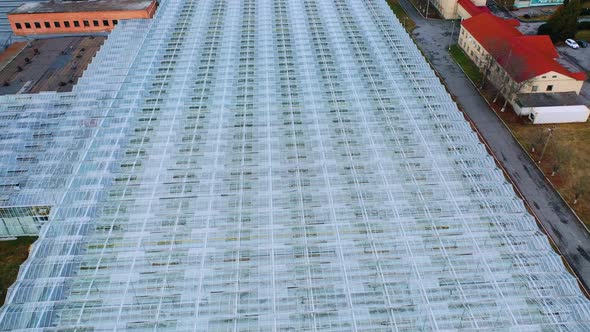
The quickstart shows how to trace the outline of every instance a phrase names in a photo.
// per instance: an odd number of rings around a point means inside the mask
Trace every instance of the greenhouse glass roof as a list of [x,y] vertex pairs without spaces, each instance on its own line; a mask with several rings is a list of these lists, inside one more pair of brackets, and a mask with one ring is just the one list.
[[581,291],[441,84],[383,0],[162,0],[154,20],[121,22],[108,39],[73,92],[0,97],[0,215],[4,220],[3,236],[36,233],[40,235],[0,311],[0,330],[103,331],[110,330],[244,330],[339,331],[526,330],[565,331],[590,330],[590,306]]

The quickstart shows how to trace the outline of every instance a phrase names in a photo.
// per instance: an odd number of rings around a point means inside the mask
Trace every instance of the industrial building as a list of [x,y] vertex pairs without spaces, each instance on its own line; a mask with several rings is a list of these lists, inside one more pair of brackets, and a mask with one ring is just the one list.
[[72,92],[0,96],[0,206],[16,228],[1,230],[8,237],[39,229],[39,237],[0,310],[0,330],[23,331],[127,330],[190,331],[254,330],[329,331],[539,330],[582,331],[590,327],[590,304],[538,226],[384,0],[162,0],[153,20],[123,21],[115,28]]
[[42,2],[28,2],[9,12],[7,16],[14,34],[20,36],[51,34],[70,34],[94,32],[105,32],[110,31],[117,25],[120,20],[129,19],[142,19],[151,18],[155,13],[157,6],[157,0],[96,0],[92,1],[82,0],[77,1],[63,0],[54,0]]

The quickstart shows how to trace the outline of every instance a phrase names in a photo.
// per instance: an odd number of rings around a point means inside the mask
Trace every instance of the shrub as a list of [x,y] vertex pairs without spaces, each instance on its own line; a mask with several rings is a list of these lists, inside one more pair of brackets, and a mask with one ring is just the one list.
[[545,24],[540,25],[537,32],[537,35],[551,35],[552,30],[551,26],[547,23],[543,23]]

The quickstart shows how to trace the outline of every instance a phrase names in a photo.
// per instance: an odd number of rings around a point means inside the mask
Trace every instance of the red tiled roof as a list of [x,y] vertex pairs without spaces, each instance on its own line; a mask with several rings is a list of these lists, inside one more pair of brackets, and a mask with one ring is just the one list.
[[560,56],[559,55],[552,42],[550,38],[546,35],[534,35],[532,36],[524,36],[513,38],[513,43],[518,44],[523,44],[550,58],[554,59]]
[[520,21],[517,19],[501,19],[503,22],[514,27],[516,27],[520,26]]
[[[478,9],[483,13],[483,12],[487,13],[491,13],[490,9],[486,6],[477,6]],[[516,20],[517,22],[519,21],[517,20]]]
[[471,0],[458,0],[458,4],[466,10],[471,16],[475,16],[481,13],[488,12],[490,12],[489,8],[486,7],[488,6],[483,6],[479,7],[474,4]]
[[498,62],[518,83],[552,71],[579,80],[586,80],[586,73],[575,73],[571,72],[558,63],[555,59],[559,56],[548,36],[526,36],[516,29],[512,20],[505,20],[488,13],[482,13],[462,21],[462,25]]

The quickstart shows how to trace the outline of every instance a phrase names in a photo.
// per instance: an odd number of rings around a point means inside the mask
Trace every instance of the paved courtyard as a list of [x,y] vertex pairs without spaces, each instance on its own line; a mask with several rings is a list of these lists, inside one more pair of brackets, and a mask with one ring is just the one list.
[[566,46],[558,46],[557,48],[561,58],[563,58],[570,63],[580,71],[590,71],[590,47],[583,48],[577,49],[573,49]]

